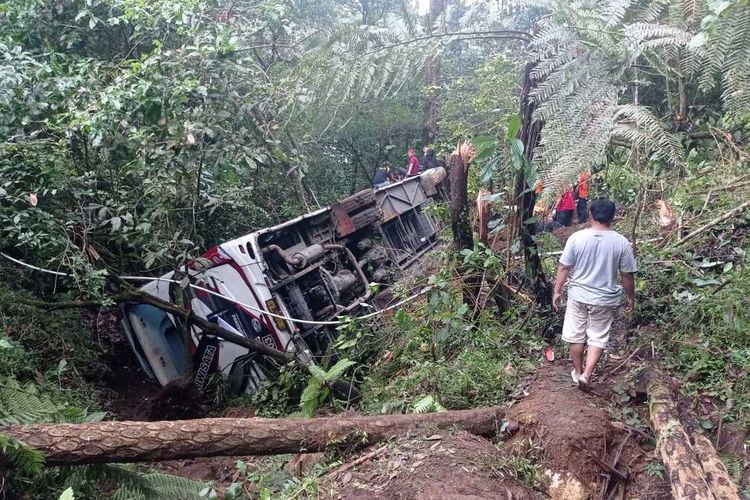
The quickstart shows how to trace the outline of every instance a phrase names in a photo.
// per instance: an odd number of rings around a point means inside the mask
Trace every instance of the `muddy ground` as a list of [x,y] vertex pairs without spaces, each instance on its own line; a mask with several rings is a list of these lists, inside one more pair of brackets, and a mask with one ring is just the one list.
[[320,484],[320,498],[341,499],[458,499],[501,498],[532,499],[541,497],[512,476],[507,469],[509,464],[503,453],[489,441],[462,431],[454,433],[440,433],[403,438],[355,456],[348,462],[327,476]]

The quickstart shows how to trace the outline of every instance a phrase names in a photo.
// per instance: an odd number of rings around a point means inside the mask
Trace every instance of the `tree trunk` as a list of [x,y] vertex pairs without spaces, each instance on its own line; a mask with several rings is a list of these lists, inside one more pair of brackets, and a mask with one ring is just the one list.
[[486,246],[488,242],[489,224],[490,214],[488,202],[483,199],[486,196],[492,193],[489,190],[484,188],[479,190],[477,198],[477,209],[478,233],[479,241]]
[[[425,63],[425,88],[427,92],[427,96],[424,108],[424,119],[422,143],[426,145],[433,142],[438,133],[439,97],[440,99],[440,75],[441,73],[440,62],[434,55],[429,55]],[[428,36],[432,35],[433,31],[433,25],[438,18],[442,15],[446,8],[448,0],[430,0],[430,8],[425,20],[425,30]]]
[[43,453],[49,465],[65,465],[122,462],[140,462],[218,456],[267,455],[294,453],[313,453],[343,444],[369,444],[404,434],[415,429],[445,429],[457,426],[474,434],[492,435],[499,429],[503,414],[498,407],[479,409],[422,414],[317,418],[311,419],[218,418],[174,421],[144,422],[104,422],[80,424],[43,424],[12,426],[3,429],[3,433],[20,440]]
[[[533,219],[533,210],[536,199],[536,193],[528,185],[525,169],[520,169],[517,174],[514,192],[514,199],[517,207],[515,228],[522,244],[527,274],[532,279],[534,296],[537,304],[543,307],[551,305],[551,287],[544,274],[535,236],[535,223],[526,221]],[[525,68],[522,91],[520,97],[520,107],[521,127],[518,137],[524,145],[524,154],[530,163],[533,158],[534,151],[541,139],[542,121],[534,121],[535,102],[529,98],[529,94],[537,82],[530,76],[535,64],[529,62]]]
[[450,184],[450,201],[449,206],[451,217],[451,225],[453,236],[454,244],[457,250],[468,249],[473,249],[474,244],[471,220],[469,216],[468,191],[467,176],[468,178],[468,166],[465,159],[458,149],[450,156],[448,161]]
[[680,420],[677,403],[667,382],[657,372],[651,372],[646,375],[650,417],[657,439],[657,447],[670,480],[672,495],[674,499],[740,499],[738,488],[731,479],[716,451],[706,437],[695,432],[687,433]]
[[685,81],[683,77],[678,77],[678,98],[679,96],[678,107],[677,122],[683,127],[688,121],[689,108],[688,103],[688,98]]
[[[473,157],[472,146],[467,142],[463,142],[451,155],[448,159],[450,191],[450,201],[449,208],[451,216],[451,224],[455,248],[458,252],[465,249],[473,250],[474,246],[473,231],[473,226],[470,216],[470,209],[468,197],[468,183],[467,185],[469,163]],[[464,275],[463,286],[463,301],[470,309],[475,311],[481,287],[481,277],[475,273],[471,275],[471,270],[465,269],[463,265],[459,265],[460,272]]]

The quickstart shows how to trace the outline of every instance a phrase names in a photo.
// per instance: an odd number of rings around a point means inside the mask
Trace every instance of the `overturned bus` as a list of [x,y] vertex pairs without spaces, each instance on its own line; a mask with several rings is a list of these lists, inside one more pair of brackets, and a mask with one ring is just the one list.
[[[213,247],[181,271],[194,286],[188,288],[183,305],[199,316],[239,335],[258,340],[275,349],[292,353],[306,366],[326,353],[337,331],[327,323],[339,316],[361,314],[363,304],[372,298],[372,283],[387,283],[436,244],[439,230],[435,221],[424,209],[427,204],[443,195],[446,170],[438,168],[379,189],[367,189],[330,206],[272,227],[259,230]],[[186,339],[173,316],[148,303],[123,305],[123,327],[140,365],[147,375],[162,385],[191,376],[199,390],[206,390],[212,378],[219,374],[229,381],[232,391],[254,391],[266,377],[265,360],[248,349],[201,332],[196,326],[191,327],[191,339]],[[141,290],[164,300],[174,302],[174,272],[146,284]]]

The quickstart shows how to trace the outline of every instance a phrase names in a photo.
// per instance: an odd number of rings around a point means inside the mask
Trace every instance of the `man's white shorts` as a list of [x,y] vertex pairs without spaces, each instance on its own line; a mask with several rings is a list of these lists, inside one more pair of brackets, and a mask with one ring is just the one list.
[[569,343],[586,344],[604,349],[609,339],[609,333],[617,307],[609,306],[590,305],[568,298],[562,334],[562,340]]

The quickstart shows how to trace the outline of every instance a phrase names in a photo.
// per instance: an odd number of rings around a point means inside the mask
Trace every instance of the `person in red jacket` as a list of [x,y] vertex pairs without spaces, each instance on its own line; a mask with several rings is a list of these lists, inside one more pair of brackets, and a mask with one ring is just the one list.
[[415,148],[409,148],[408,153],[409,161],[409,165],[407,173],[407,176],[411,176],[419,174],[420,170],[420,164],[415,152]]
[[576,203],[574,197],[572,186],[570,184],[566,184],[563,193],[558,202],[556,208],[556,221],[560,224],[565,227],[572,225],[573,215],[576,208]]

